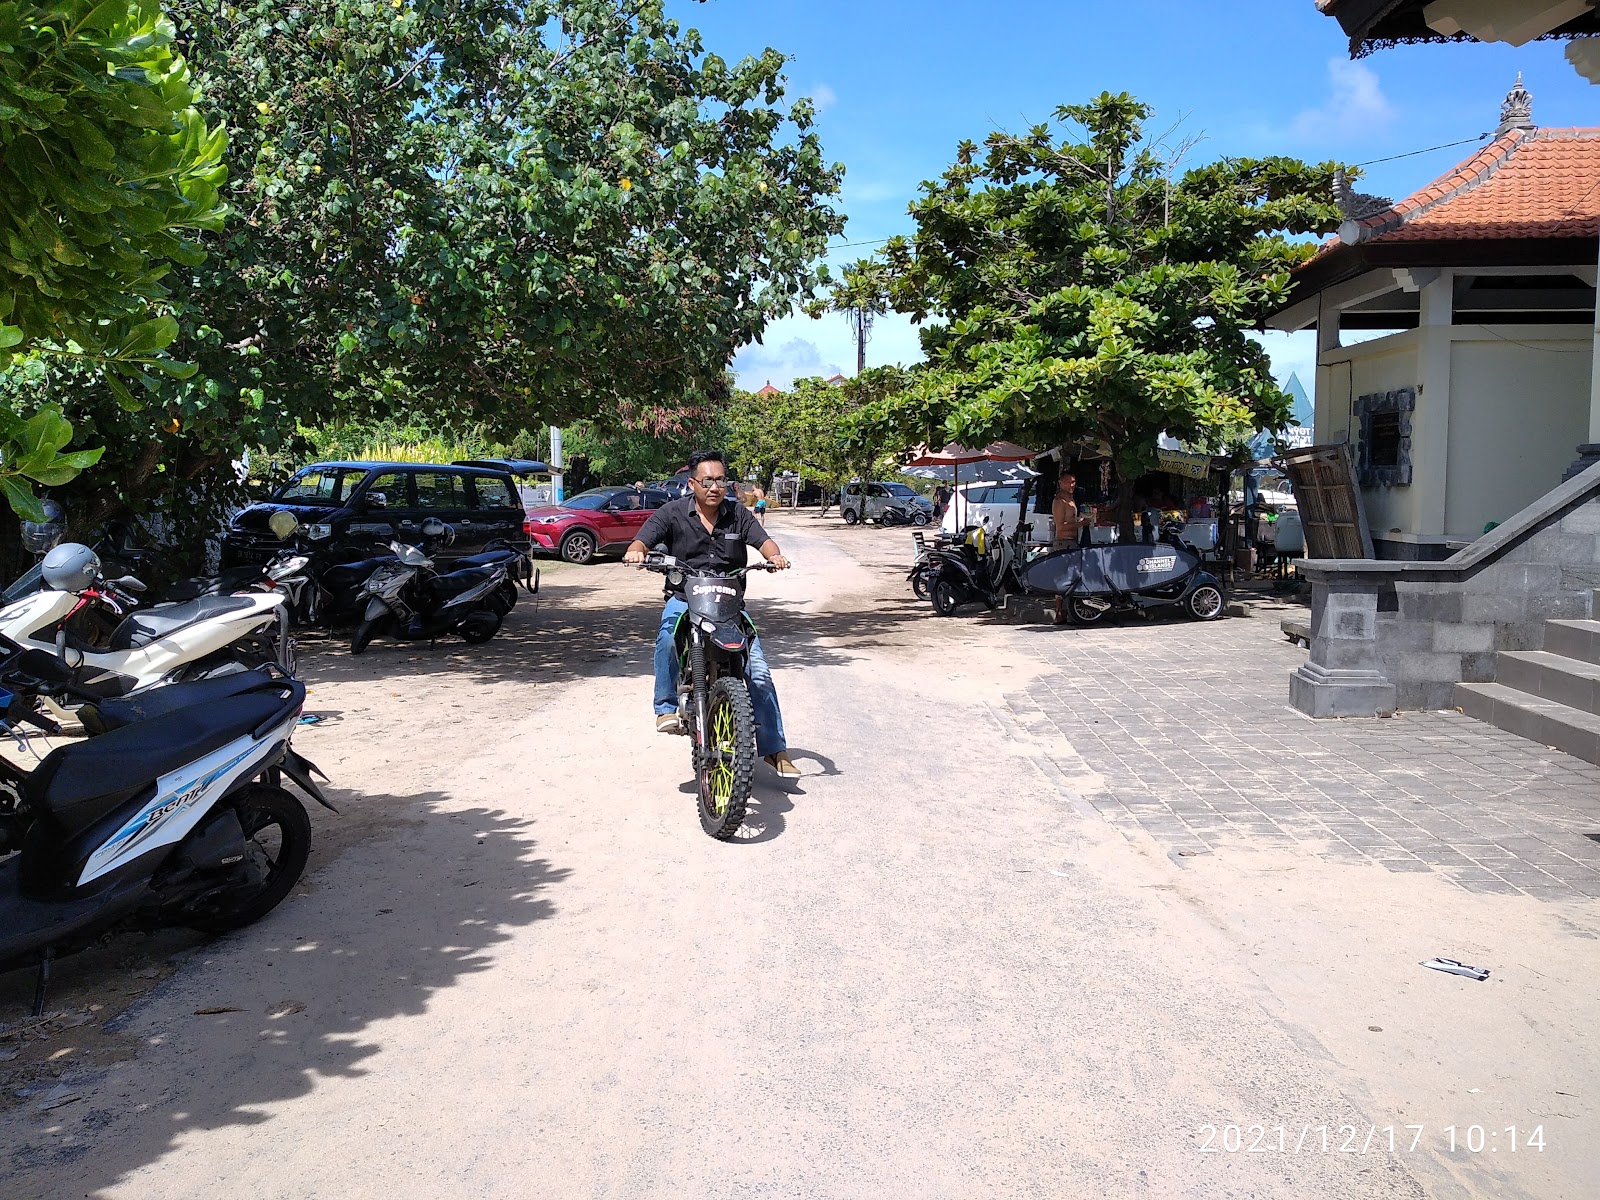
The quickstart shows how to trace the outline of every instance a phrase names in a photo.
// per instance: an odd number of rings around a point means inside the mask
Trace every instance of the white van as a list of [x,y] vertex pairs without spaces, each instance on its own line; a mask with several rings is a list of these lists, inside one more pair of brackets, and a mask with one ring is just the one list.
[[[983,524],[986,518],[990,531],[1010,533],[1023,518],[1022,509],[1023,484],[1007,482],[962,483],[947,509],[941,522],[941,532],[952,536],[969,525]],[[1049,545],[1053,540],[1053,521],[1050,513],[1029,512],[1025,517],[1031,523],[1030,543]],[[1030,490],[1030,509],[1036,493]]]

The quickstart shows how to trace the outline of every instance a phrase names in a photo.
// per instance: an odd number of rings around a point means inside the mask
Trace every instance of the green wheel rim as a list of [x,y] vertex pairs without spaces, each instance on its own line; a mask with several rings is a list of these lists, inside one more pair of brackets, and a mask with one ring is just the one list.
[[710,761],[707,768],[709,801],[715,815],[725,816],[732,798],[734,786],[735,724],[731,706],[720,703],[711,718],[710,743]]

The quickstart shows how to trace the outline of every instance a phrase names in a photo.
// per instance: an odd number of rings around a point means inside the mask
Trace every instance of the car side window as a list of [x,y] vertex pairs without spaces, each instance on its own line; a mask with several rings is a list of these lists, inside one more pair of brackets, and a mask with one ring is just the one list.
[[467,507],[463,476],[442,472],[419,472],[414,475],[417,508],[426,509],[457,509]]
[[860,495],[860,484],[853,483],[846,486],[843,494],[848,497],[854,497]]
[[1010,505],[1019,504],[1021,500],[1021,487],[997,487],[990,490],[990,497],[986,502],[993,504]]
[[989,498],[996,489],[990,488],[973,488],[965,491],[966,503],[975,505],[989,503]]
[[628,491],[615,494],[610,498],[610,508],[614,511],[622,512],[627,511],[637,511],[641,506],[640,493]]
[[871,484],[867,486],[866,493],[869,497],[880,498],[886,494],[882,486],[875,484]]
[[[402,472],[386,472],[373,477],[365,493],[368,509],[386,508],[406,508],[411,506],[409,490],[409,474]],[[374,498],[381,495],[384,501],[380,504]]]
[[474,476],[473,483],[477,501],[476,507],[480,509],[500,509],[520,507],[507,482],[503,479],[490,476]]
[[647,490],[642,493],[644,508],[652,510],[659,508],[669,502],[670,498],[667,492],[658,490]]

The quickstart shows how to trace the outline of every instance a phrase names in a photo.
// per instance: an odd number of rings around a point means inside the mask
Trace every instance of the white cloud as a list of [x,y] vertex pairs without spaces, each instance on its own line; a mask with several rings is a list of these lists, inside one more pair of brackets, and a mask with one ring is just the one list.
[[1384,93],[1376,71],[1361,63],[1333,57],[1327,61],[1331,95],[1320,105],[1300,112],[1292,119],[1291,132],[1298,139],[1313,142],[1368,136],[1385,131],[1392,123],[1397,113]]
[[733,367],[740,387],[753,391],[768,383],[780,389],[787,389],[795,378],[815,375],[830,376],[843,370],[839,362],[825,356],[814,341],[796,337],[777,344],[752,344],[742,349],[734,356]]
[[832,87],[825,83],[817,83],[811,91],[811,99],[817,113],[821,114],[836,105],[838,99],[837,94]]

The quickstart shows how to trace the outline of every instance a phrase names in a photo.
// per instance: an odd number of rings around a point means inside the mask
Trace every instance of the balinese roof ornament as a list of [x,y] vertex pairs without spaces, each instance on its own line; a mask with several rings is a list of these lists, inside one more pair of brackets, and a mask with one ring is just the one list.
[[1500,123],[1496,131],[1496,137],[1501,137],[1514,130],[1531,130],[1535,128],[1531,113],[1532,96],[1523,85],[1520,70],[1515,84],[1502,103]]

